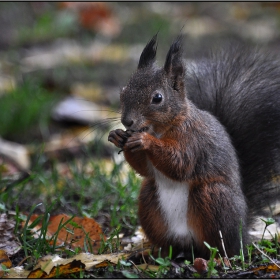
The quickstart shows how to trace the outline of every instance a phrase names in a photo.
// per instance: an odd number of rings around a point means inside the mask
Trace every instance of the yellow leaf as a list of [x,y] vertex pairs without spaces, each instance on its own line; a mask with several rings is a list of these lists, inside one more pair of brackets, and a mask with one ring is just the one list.
[[138,268],[142,270],[150,270],[156,272],[159,270],[159,266],[155,265],[141,264],[142,265],[137,265],[137,269]]
[[40,270],[46,273],[46,275],[49,275],[54,268],[58,266],[60,267],[61,266],[66,265],[74,261],[78,261],[82,263],[84,265],[84,269],[87,270],[94,268],[104,267],[108,265],[108,264],[115,265],[118,263],[118,259],[126,258],[130,255],[127,253],[115,253],[111,254],[97,255],[86,253],[81,253],[71,258],[67,259],[60,258],[58,255],[48,255],[40,259],[34,269],[36,273],[34,271],[34,275],[38,276]]
[[56,266],[52,268],[49,274],[46,273],[46,272],[39,268],[29,273],[28,278],[56,278],[56,276],[61,276],[78,272],[84,270],[85,266],[81,261],[73,260],[73,261],[64,265],[62,265]]
[[264,272],[269,273],[274,271],[278,271],[280,270],[278,266],[275,264],[270,264],[266,265],[262,265],[256,268],[253,268],[252,271],[254,271],[254,274],[258,274],[260,270],[261,271],[266,271]]
[[18,278],[23,279],[27,278],[27,277],[30,272],[31,271],[24,270],[24,269],[21,265],[20,267],[16,267],[9,269],[9,270],[5,275],[3,278],[10,279],[16,279]]
[[7,254],[4,250],[0,250],[0,264],[4,265],[7,267],[5,268],[10,268],[12,267],[12,263],[9,258]]

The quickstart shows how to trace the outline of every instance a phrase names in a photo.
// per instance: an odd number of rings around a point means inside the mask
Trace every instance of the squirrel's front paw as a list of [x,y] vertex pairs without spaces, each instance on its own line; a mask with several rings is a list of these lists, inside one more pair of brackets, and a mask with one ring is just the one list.
[[112,142],[116,147],[123,148],[128,138],[131,134],[128,133],[128,132],[121,129],[117,129],[110,132],[108,137],[108,141]]
[[131,137],[128,138],[124,146],[124,150],[128,150],[132,152],[140,151],[143,150],[148,149],[149,145],[149,140],[148,133],[144,132],[140,133],[138,132],[134,132]]

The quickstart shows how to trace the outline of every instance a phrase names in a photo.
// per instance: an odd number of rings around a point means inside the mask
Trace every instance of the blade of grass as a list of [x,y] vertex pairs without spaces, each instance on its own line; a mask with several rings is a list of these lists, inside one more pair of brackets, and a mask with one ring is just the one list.
[[27,217],[25,224],[23,228],[23,247],[26,259],[28,256],[28,254],[27,245],[29,245],[28,241],[27,243],[27,234],[28,224],[35,209],[43,204],[41,203],[38,204],[32,207],[30,212],[28,216]]

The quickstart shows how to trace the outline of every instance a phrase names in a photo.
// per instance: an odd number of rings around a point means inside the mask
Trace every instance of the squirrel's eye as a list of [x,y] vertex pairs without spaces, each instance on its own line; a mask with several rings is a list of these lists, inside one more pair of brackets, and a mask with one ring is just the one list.
[[159,104],[162,100],[162,95],[160,93],[156,93],[153,97],[152,102],[154,104]]

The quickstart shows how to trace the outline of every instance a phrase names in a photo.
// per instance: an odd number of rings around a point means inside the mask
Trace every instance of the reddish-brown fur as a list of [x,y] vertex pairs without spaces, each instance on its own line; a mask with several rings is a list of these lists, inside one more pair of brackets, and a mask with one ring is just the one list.
[[[160,212],[159,207],[157,200],[155,181],[147,179],[143,181],[139,199],[139,207],[138,211],[141,224],[145,224],[146,228],[145,233],[146,231],[147,236],[152,237],[151,240],[154,244],[161,246],[165,245],[165,235],[168,229],[166,225]],[[141,202],[145,201],[145,203]]]
[[[186,96],[186,86],[184,82],[184,69],[180,55],[180,49],[177,41],[172,45],[169,52],[163,69],[158,69],[154,67],[155,47],[154,38],[144,49],[139,62],[138,69],[121,93],[122,121],[128,131],[118,129],[110,132],[108,140],[123,149],[125,158],[132,168],[144,178],[139,197],[139,216],[142,227],[150,240],[167,252],[170,244],[176,253],[183,251],[189,255],[192,247],[199,256],[209,257],[209,251],[203,243],[205,241],[212,246],[218,247],[220,255],[224,255],[218,230],[222,232],[227,252],[229,256],[239,253],[240,246],[239,239],[239,224],[243,225],[242,238],[246,243],[246,227],[247,211],[245,199],[242,192],[237,158],[229,137],[222,125],[211,115],[198,109]],[[174,205],[168,205],[170,192],[181,204],[178,208]],[[172,228],[173,221],[170,215],[174,216],[180,232]],[[182,218],[186,225],[182,227],[178,221]]]

